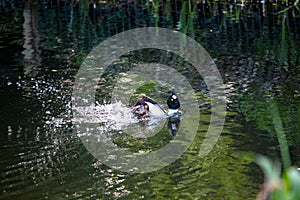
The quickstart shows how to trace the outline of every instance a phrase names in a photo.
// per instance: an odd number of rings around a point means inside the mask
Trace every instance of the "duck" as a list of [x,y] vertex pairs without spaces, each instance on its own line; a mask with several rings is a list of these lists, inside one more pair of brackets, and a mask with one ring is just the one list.
[[149,97],[148,97],[144,94],[140,94],[136,102],[131,108],[133,112],[138,119],[144,119],[148,117],[149,117],[149,112],[150,112],[148,103],[150,103],[154,105],[158,105],[156,101],[155,101]]
[[180,102],[178,96],[176,94],[175,89],[172,89],[170,94],[167,99],[167,103],[169,110],[168,108],[168,113],[166,113],[170,116],[171,116],[178,113],[180,111],[178,111],[180,107]]

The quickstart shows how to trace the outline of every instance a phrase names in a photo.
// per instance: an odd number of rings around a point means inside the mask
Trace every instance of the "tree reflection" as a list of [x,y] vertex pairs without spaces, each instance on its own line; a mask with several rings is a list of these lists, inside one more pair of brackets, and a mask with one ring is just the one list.
[[38,22],[37,3],[37,1],[31,0],[25,0],[24,3],[25,4],[23,13],[24,19],[23,27],[24,29],[24,39],[25,41],[23,46],[25,49],[22,53],[24,56],[24,71],[25,75],[31,76],[35,76],[37,72],[37,68],[41,65],[41,58],[40,53],[41,55],[40,44],[40,38]]

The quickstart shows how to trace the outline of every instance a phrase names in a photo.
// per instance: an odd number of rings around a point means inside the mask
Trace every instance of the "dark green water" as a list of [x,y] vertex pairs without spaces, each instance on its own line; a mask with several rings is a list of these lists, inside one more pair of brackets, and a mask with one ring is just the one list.
[[[78,3],[71,4],[66,1],[42,1],[38,4],[26,2],[0,0],[0,152],[0,199],[39,199],[43,198],[58,199],[255,199],[264,178],[255,161],[256,155],[261,154],[280,160],[279,148],[270,113],[270,106],[275,99],[284,126],[293,165],[300,165],[300,72],[299,48],[300,28],[299,19],[290,12],[286,15],[273,15],[283,6],[268,4],[246,4],[246,8],[238,4],[194,3],[181,3],[177,1],[160,2],[159,6],[147,1],[90,4]],[[155,50],[146,50],[133,52],[112,65],[112,69],[99,84],[98,99],[102,104],[110,102],[113,85],[119,75],[126,73],[135,64],[141,62],[154,62],[167,64],[173,67],[189,80],[198,97],[200,116],[198,131],[190,147],[178,160],[164,168],[150,173],[130,174],[114,170],[98,161],[86,150],[72,124],[71,94],[76,73],[85,57],[94,47],[105,39],[123,31],[144,26],[157,26],[176,30],[191,36],[205,48],[214,60],[223,78],[227,97],[227,115],[223,131],[213,150],[201,160],[198,155],[210,121],[210,106],[207,88],[204,81],[195,74],[195,70],[181,59],[167,53]],[[158,148],[172,140],[166,123],[161,133],[148,142],[136,141],[123,137],[115,143],[121,146],[142,149]],[[167,88],[157,86],[150,83],[140,87],[138,92],[146,93],[162,101],[166,96]]]

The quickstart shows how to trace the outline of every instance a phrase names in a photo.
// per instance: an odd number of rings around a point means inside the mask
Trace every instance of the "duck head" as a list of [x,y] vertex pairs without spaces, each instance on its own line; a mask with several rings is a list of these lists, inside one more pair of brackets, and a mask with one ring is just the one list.
[[167,104],[169,108],[170,109],[179,109],[180,107],[180,103],[178,98],[176,94],[174,89],[172,89],[171,93],[168,98],[167,100]]

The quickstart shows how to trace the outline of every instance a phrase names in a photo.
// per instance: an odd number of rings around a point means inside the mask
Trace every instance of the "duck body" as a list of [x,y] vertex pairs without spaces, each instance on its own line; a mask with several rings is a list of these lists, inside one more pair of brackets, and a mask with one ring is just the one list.
[[133,108],[132,113],[133,111],[134,116],[138,119],[147,119],[145,118],[149,117],[149,105],[146,103],[142,104],[141,104],[134,107]]
[[157,103],[152,99],[148,97],[143,94],[141,94],[136,102],[132,107],[132,110],[134,114],[137,119],[145,119],[149,117],[149,111],[150,113],[149,104],[151,104],[156,105]]
[[167,113],[166,113],[168,117],[175,117],[180,115],[181,114],[179,110],[180,109],[168,109]]

